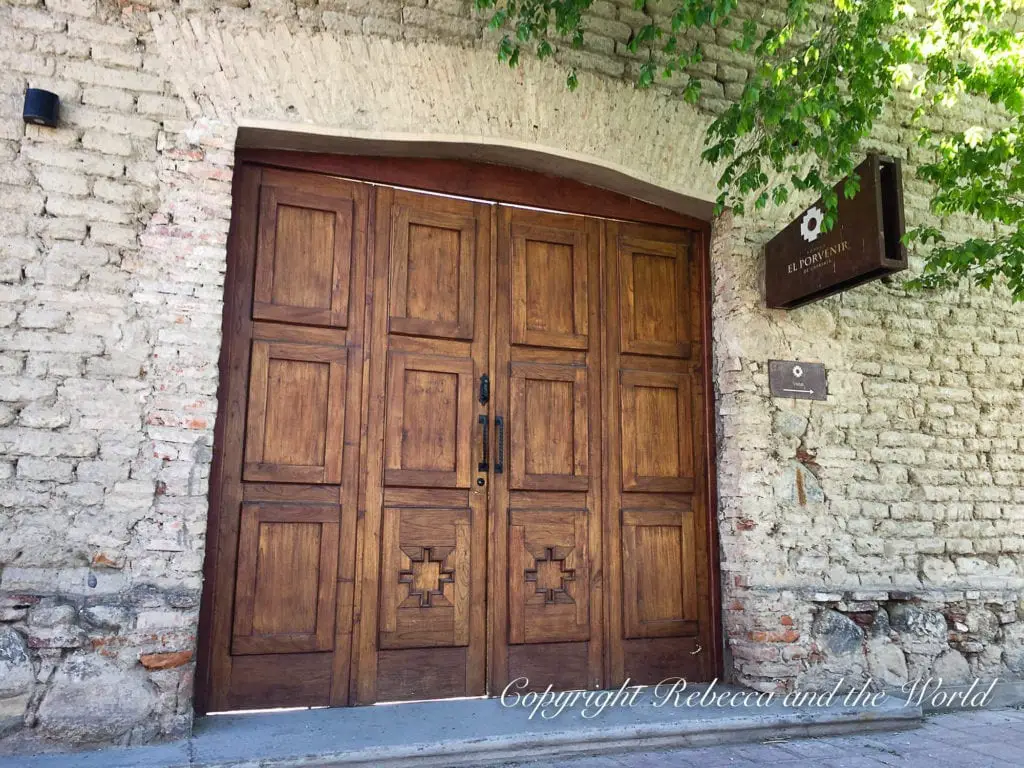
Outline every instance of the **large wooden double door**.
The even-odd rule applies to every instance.
[[[500,693],[509,682],[526,678],[530,688],[601,688],[678,676],[704,681],[717,673],[707,460],[703,275],[696,232],[690,229],[525,208],[243,163],[236,171],[225,318],[200,666],[200,710],[358,704]]]

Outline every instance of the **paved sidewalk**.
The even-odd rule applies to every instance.
[[[547,762],[511,763],[506,766],[577,768],[701,768],[772,766],[782,768],[881,768],[886,765],[904,768],[1017,768],[1024,765],[1024,710],[981,710],[930,716],[922,727],[911,731],[785,741],[744,745],[638,753]]]
[[[416,703],[256,714],[230,714],[199,719],[190,738],[163,744],[62,754],[0,757],[0,768],[209,768],[246,767],[309,768],[326,765],[358,765],[364,768],[450,768],[454,765],[472,767],[543,758],[556,765],[567,764],[574,755],[621,754],[620,750],[678,749],[680,745],[756,744],[759,739],[892,731],[920,727],[921,709],[892,696],[876,707],[833,702],[825,706],[792,706],[778,700],[764,706],[686,706],[686,700],[671,698],[665,707],[649,692],[626,705],[598,709],[598,704],[564,709],[557,717],[530,716],[535,712],[528,699],[515,707],[516,698],[502,703],[499,698]],[[741,704],[749,690],[716,684],[714,691],[727,697],[739,695]],[[691,693],[707,694],[702,685]]]

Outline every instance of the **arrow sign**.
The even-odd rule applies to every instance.
[[[771,396],[822,401],[827,400],[827,387],[826,372],[823,364],[800,361],[789,361],[769,360],[769,380]]]

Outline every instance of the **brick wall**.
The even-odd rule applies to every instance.
[[[595,2],[586,49],[565,55],[583,69],[580,91],[568,95],[559,69],[530,62],[514,73],[494,61],[495,38],[460,0],[205,1],[5,0],[0,6],[0,594],[0,732],[9,748],[30,740],[141,742],[188,730],[216,389],[225,240],[230,214],[230,177],[237,127],[262,125],[358,136],[430,136],[528,146],[606,164],[653,184],[704,199],[714,197],[714,174],[699,162],[700,137],[709,115],[736,96],[748,72],[724,33],[706,38],[705,93],[698,111],[678,102],[670,85],[639,93],[628,85],[637,63],[622,46],[643,19],[628,2]],[[897,282],[872,284],[798,311],[763,310],[760,251],[765,240],[796,212],[795,208],[716,222],[713,241],[715,362],[725,622],[735,678],[754,687],[819,687],[841,675],[898,684],[917,675],[1024,677],[1024,622],[1019,621],[1024,515],[1024,314],[997,291],[905,296]],[[776,401],[767,397],[768,358],[821,360],[829,367],[830,397],[827,403]],[[910,133],[893,114],[880,125],[873,146],[907,159],[907,215],[911,224],[926,219],[927,190],[913,180]],[[61,128],[25,127],[19,114],[26,85],[52,89],[63,99]],[[986,114],[965,110],[936,119],[950,129]]]

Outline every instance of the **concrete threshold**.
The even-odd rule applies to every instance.
[[[922,718],[922,709],[890,695],[878,706],[845,706],[840,702],[824,706],[784,706],[779,698],[767,706],[657,706],[654,696],[638,696],[632,706],[609,707],[591,719],[581,716],[582,705],[547,720],[522,707],[504,707],[498,699],[482,699],[424,702],[365,707],[209,716],[197,721],[193,734],[188,740],[153,746],[0,758],[0,767],[39,768],[255,768],[309,768],[313,766],[395,766],[484,766],[510,762],[551,761],[570,757],[848,734],[918,727]],[[716,693],[745,692],[737,687],[715,686]],[[691,686],[687,692],[703,690],[703,686]]]

